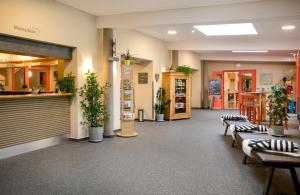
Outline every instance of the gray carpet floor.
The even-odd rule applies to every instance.
[[[221,111],[193,110],[193,119],[159,123],[155,122],[148,122],[136,123],[136,129],[140,136],[133,138],[117,138],[106,139],[101,143],[93,144],[86,141],[78,142],[68,141],[64,144],[20,155],[0,161],[0,194],[117,194],[139,195],[148,194],[182,194],[186,195],[193,194],[220,194],[224,195],[235,194],[262,194],[266,169],[254,160],[250,160],[248,165],[242,165],[243,153],[239,147],[231,148],[231,136],[223,136],[224,128],[221,124],[220,119]],[[294,194],[294,188],[288,171],[284,170],[275,171],[270,194]],[[290,122],[290,128],[297,128],[296,122]]]

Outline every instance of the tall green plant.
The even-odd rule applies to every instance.
[[[182,66],[178,66],[176,69],[177,72],[182,72],[186,75],[188,76],[192,74],[192,70],[188,65],[184,65]]]
[[[80,102],[81,109],[83,110],[83,115],[84,119],[81,124],[85,124],[91,127],[103,127],[104,123],[108,118],[109,116],[106,107],[104,103],[104,98],[105,92],[110,85],[108,84],[103,85],[103,86],[98,83],[96,74],[94,73],[87,73],[86,83],[80,88],[79,95],[83,98]]]
[[[62,93],[72,93],[73,96],[76,95],[77,90],[75,86],[75,76],[72,75],[72,72],[71,72],[67,74],[67,76],[60,78],[59,77],[56,81],[56,84],[59,89]]]
[[[156,99],[155,110],[157,114],[163,114],[165,111],[170,105],[171,100],[166,100],[168,101],[163,100],[165,99],[165,89],[163,88],[159,88],[157,92]]]
[[[270,124],[277,125],[283,125],[283,121],[287,120],[288,118],[287,109],[288,111],[288,105],[289,100],[287,96],[287,91],[286,87],[282,84],[277,84],[271,87],[272,94],[267,97],[271,106],[271,110],[267,112],[270,116]]]

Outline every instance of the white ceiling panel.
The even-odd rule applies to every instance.
[[[166,10],[175,9],[190,8],[194,7],[211,6],[222,5],[240,3],[251,2],[264,1],[266,0],[152,0],[148,1],[134,0],[55,0],[57,1],[70,6],[86,12],[97,16],[104,15],[120,14],[145,12]]]

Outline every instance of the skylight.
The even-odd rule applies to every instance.
[[[194,28],[195,28],[203,33],[208,36],[213,36],[232,35],[256,35],[257,33],[252,23],[241,23],[237,24],[228,24],[210,25],[202,25],[194,26]]]

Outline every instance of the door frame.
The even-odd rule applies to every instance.
[[[212,71],[211,75],[211,79],[216,79],[216,76],[221,74],[221,96],[220,98],[222,109],[224,108],[224,76],[225,72],[238,72],[238,79],[239,77],[238,84],[238,98],[240,101],[240,97],[242,92],[242,83],[240,79],[241,78],[241,74],[252,74],[252,92],[255,92],[256,90],[256,70],[254,69],[249,69],[245,70],[218,70]],[[213,103],[212,105],[214,105]]]

